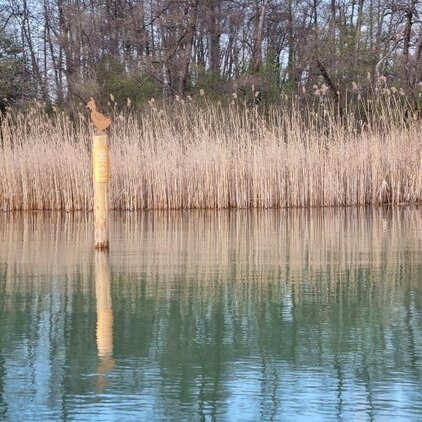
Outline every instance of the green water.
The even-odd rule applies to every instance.
[[[110,254],[93,253],[90,214],[2,214],[0,220],[0,420],[158,420],[256,421],[285,420],[422,420],[422,210],[404,208],[396,209],[357,209],[314,211],[239,211],[112,214]]]

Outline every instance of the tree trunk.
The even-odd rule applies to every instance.
[[[261,6],[258,23],[256,32],[254,45],[252,57],[252,64],[251,69],[252,73],[258,73],[262,65],[262,46],[264,27],[264,23],[266,8],[268,4],[268,0],[264,0],[263,5]]]

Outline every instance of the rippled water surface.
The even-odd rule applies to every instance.
[[[422,211],[416,208],[306,211],[173,212],[112,215],[110,254],[93,252],[90,214],[0,214],[0,420],[190,420],[254,421],[287,420],[422,420]]]

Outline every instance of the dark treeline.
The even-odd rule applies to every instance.
[[[168,98],[194,95],[217,99],[237,97],[258,101],[275,102],[287,96],[328,95],[337,103],[349,92],[358,99],[375,90],[388,90],[406,97],[414,107],[418,108],[422,63],[422,23],[420,16],[422,5],[418,0],[0,0],[0,97],[2,107],[13,101],[24,102],[35,98],[47,103],[66,104],[74,92],[84,98],[93,95],[104,100],[111,94],[119,102],[141,103],[151,98]]]

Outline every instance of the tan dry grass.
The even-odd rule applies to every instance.
[[[110,135],[112,172],[111,193],[111,208],[121,210],[166,209],[276,208],[416,202],[422,198],[422,145],[420,141],[421,126],[418,121],[402,124],[397,109],[390,104],[379,108],[377,121],[363,123],[348,116],[345,123],[339,125],[323,102],[314,112],[300,110],[298,106],[274,108],[264,115],[238,104],[225,108],[217,105],[201,106],[180,102],[171,108],[156,108],[154,104],[138,116],[128,113],[116,114]],[[92,185],[90,147],[91,131],[85,116],[80,115],[76,122],[60,111],[48,117],[38,105],[25,113],[10,112],[3,118],[0,151],[0,210],[90,210],[92,206]]]

